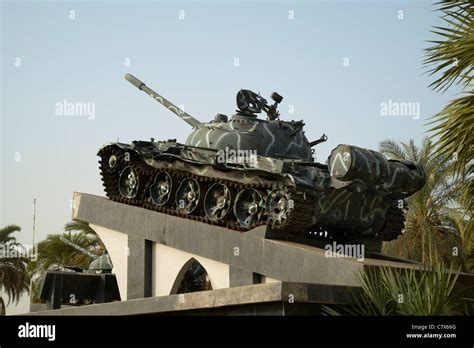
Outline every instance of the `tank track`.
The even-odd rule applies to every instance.
[[[301,236],[309,233],[314,227],[314,217],[316,213],[315,197],[308,191],[304,192],[280,183],[276,184],[270,181],[259,183],[246,184],[225,179],[196,175],[183,171],[170,168],[155,168],[146,164],[135,154],[131,150],[129,161],[125,161],[122,150],[116,147],[109,147],[102,150],[99,155],[100,172],[107,197],[116,202],[142,207],[146,209],[210,224],[222,226],[234,230],[243,232],[255,227],[267,224],[271,226],[274,235],[283,237],[287,235]],[[240,226],[234,215],[232,207],[223,221],[214,221],[207,217],[201,204],[205,197],[200,197],[200,203],[196,211],[191,214],[184,213],[177,209],[173,199],[171,204],[160,206],[155,205],[151,200],[149,191],[155,176],[158,172],[166,172],[177,182],[185,178],[192,178],[198,182],[204,194],[214,182],[226,185],[232,192],[232,206],[238,191],[245,189],[254,189],[261,193],[265,201],[269,193],[274,191],[282,192],[288,201],[293,201],[293,208],[287,215],[286,219],[280,224],[271,223],[268,218],[268,213],[264,208],[260,221],[250,228]],[[394,203],[387,209],[385,222],[379,234],[371,238],[387,241],[395,239],[401,234],[404,227],[404,212]],[[146,185],[141,185],[136,197],[132,199],[123,197],[119,191],[119,171],[127,166],[131,166],[136,169],[140,181],[144,181]],[[117,157],[117,163],[114,170],[110,168],[108,160],[113,154]],[[337,240],[339,233],[335,231],[327,231],[328,235]]]
[[[124,161],[123,150],[114,147],[101,150],[99,164],[100,172],[103,184],[107,197],[114,201],[144,208],[150,210],[215,225],[219,225],[230,229],[243,232],[255,227],[270,224],[278,234],[298,234],[306,230],[311,223],[316,209],[314,203],[304,192],[298,192],[292,187],[270,182],[247,184],[220,178],[216,178],[196,175],[171,168],[155,168],[148,165],[131,152],[129,161]],[[293,201],[293,207],[282,224],[273,224],[268,221],[267,213],[264,208],[259,222],[250,228],[240,226],[234,215],[232,207],[223,221],[214,221],[207,217],[202,207],[205,192],[215,183],[225,184],[232,192],[232,205],[238,192],[244,189],[253,189],[261,193],[264,203],[269,192],[276,190],[284,191],[287,199]],[[174,203],[159,206],[153,203],[149,195],[150,187],[157,172],[167,172],[176,183],[185,178],[193,178],[201,185],[203,194],[200,198],[200,204],[194,213],[188,214],[179,211]],[[135,198],[131,199],[123,197],[119,191],[119,171],[127,166],[131,166],[136,169],[140,182],[146,182],[141,187]],[[116,155],[117,161],[114,170],[110,168],[108,160],[112,155]],[[172,195],[176,194],[174,189]]]
[[[193,178],[205,189],[202,191],[207,191],[213,183],[218,183],[225,184],[232,190],[240,190],[246,188],[250,188],[262,190],[266,188],[262,185],[256,185],[246,186],[242,184],[225,180],[193,175],[181,171],[171,170],[167,168],[159,168],[161,169],[147,170],[146,177],[151,181],[156,173],[163,171],[168,173],[177,181],[187,178]],[[164,213],[167,214],[215,225],[220,225],[232,229],[240,231],[246,231],[246,229],[238,225],[236,221],[230,220],[226,220],[224,223],[213,221],[203,214],[201,207],[197,208],[199,215],[187,214],[176,209],[175,204],[171,204],[171,206],[158,206],[149,200],[145,200],[142,205],[146,209]],[[256,226],[264,225],[266,221],[260,221]],[[200,206],[202,206],[202,202],[200,202]],[[233,212],[229,211],[229,215]]]

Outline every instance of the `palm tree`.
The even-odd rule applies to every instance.
[[[441,74],[430,86],[437,91],[445,91],[453,85],[457,85],[464,89],[463,95],[453,100],[441,111],[432,118],[432,128],[428,131],[433,132],[432,136],[437,150],[435,156],[453,159],[453,169],[467,180],[463,197],[464,205],[471,210],[473,205],[474,189],[474,183],[472,179],[474,152],[474,92],[472,87],[474,64],[474,3],[470,1],[448,0],[442,0],[437,3],[438,9],[442,14],[441,18],[447,26],[434,28],[433,32],[440,36],[439,40],[430,41],[433,45],[426,50],[425,66],[430,67],[429,74]]]
[[[78,219],[74,219],[74,220],[70,222],[65,225],[64,230],[67,232],[82,232],[86,234],[87,235],[91,235],[96,236],[96,232],[92,229],[88,223],[84,221]]]
[[[5,315],[5,304],[2,295],[4,291],[8,297],[8,305],[10,301],[18,303],[23,293],[29,293],[29,281],[26,270],[27,259],[20,254],[24,254],[25,250],[24,246],[17,242],[15,237],[10,234],[21,231],[21,227],[14,225],[8,225],[0,230],[0,244],[1,248],[0,263],[0,315]]]
[[[433,156],[434,146],[430,138],[424,138],[421,147],[417,147],[412,139],[409,143],[398,143],[392,140],[385,140],[380,143],[380,151],[389,158],[410,160],[421,164],[425,169],[427,180],[426,184],[419,192],[408,198],[408,208],[405,214],[405,226],[404,233],[397,239],[384,245],[384,252],[420,261],[426,264],[452,264],[465,268],[465,251],[463,243],[467,246],[469,233],[467,227],[469,220],[459,218],[459,214],[465,214],[465,209],[457,203],[464,186],[464,181],[452,176],[452,161],[442,156]]]
[[[40,281],[44,273],[49,269],[62,266],[86,269],[92,260],[91,257],[76,249],[70,245],[65,243],[62,239],[66,239],[79,246],[99,256],[102,255],[105,250],[103,243],[93,229],[85,221],[75,220],[65,225],[65,232],[61,234],[52,234],[47,236],[46,239],[38,243],[38,256],[35,261],[31,261],[28,265],[28,272],[33,280],[32,289],[32,300],[36,301],[37,293]]]

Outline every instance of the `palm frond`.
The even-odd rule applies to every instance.
[[[401,142],[402,145],[404,150],[405,155],[405,159],[407,159],[414,162],[419,162],[419,150],[415,143],[413,139],[410,139],[409,143],[405,143]]]
[[[471,6],[469,0],[441,0],[434,5],[439,6],[438,10],[443,11],[451,11],[455,13],[459,12],[463,12],[468,8]]]
[[[438,157],[442,156],[450,158],[454,161],[455,169],[460,172],[468,175],[472,173],[472,161],[474,157],[474,91],[470,91],[463,96],[452,101],[445,106],[442,111],[432,117],[432,121],[428,124],[435,124],[428,132],[433,132],[432,137],[437,137],[436,150],[434,156]]]
[[[73,231],[79,232],[83,232],[87,234],[91,234],[95,235],[96,234],[94,230],[88,225],[90,224],[86,222],[81,220],[75,219],[74,221],[70,222],[65,225],[64,230],[67,232],[75,232]]]
[[[424,61],[424,65],[429,68],[428,73],[431,75],[441,74],[442,75],[428,86],[439,91],[445,91],[451,86],[460,84],[466,87],[472,83],[473,76],[474,56],[474,6],[472,2],[468,1],[442,1],[437,4],[439,9],[443,14],[441,18],[445,22],[446,26],[442,27],[436,26],[432,32],[438,35],[441,39],[429,42],[434,45],[425,50],[426,57]]]
[[[379,151],[383,154],[392,159],[404,159],[406,158],[406,154],[400,145],[396,142],[390,139],[385,139],[380,142],[379,147]]]
[[[365,268],[359,277],[362,293],[358,295],[353,294],[356,304],[352,306],[323,306],[323,313],[327,315],[341,315],[345,314],[354,315],[447,315],[460,314],[463,301],[461,297],[453,293],[458,277],[459,272],[441,265],[437,267],[425,266],[421,269],[398,269],[390,267]]]
[[[5,243],[15,240],[15,238],[9,235],[13,234],[12,233],[21,231],[21,229],[19,226],[15,225],[9,225],[2,228],[0,230],[0,243],[4,244]]]

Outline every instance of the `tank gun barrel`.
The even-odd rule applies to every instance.
[[[72,247],[93,259],[97,259],[98,257],[99,256],[82,247],[74,243],[70,240],[62,236],[59,236],[60,240],[66,244]]]
[[[200,126],[201,122],[190,115],[180,108],[175,105],[171,102],[157,93],[140,80],[134,76],[130,74],[126,74],[125,79],[140,90],[144,91],[146,93],[154,99],[160,103],[179,117],[194,128]]]

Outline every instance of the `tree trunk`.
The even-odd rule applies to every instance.
[[[3,298],[1,296],[0,299],[0,316],[5,316],[6,314],[6,309]]]

